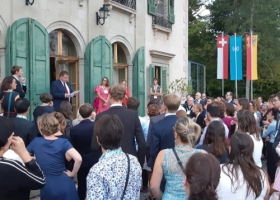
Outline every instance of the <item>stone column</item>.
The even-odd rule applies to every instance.
[[[79,70],[78,68],[79,72],[79,86],[78,90],[80,90],[79,94],[79,98],[80,102],[79,100],[80,105],[76,105],[79,107],[82,103],[83,104],[85,100],[84,99],[84,91],[85,83],[84,85],[85,80],[84,77],[85,77],[84,73],[84,69],[85,59],[83,58],[79,58]]]
[[[3,47],[4,48],[0,48],[0,77],[3,79],[5,76],[5,48]]]

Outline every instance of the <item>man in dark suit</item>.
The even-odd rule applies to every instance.
[[[97,151],[93,151],[91,147],[91,143],[93,134],[94,124],[91,120],[91,118],[93,114],[93,106],[87,103],[80,106],[79,111],[80,115],[84,118],[79,124],[70,129],[70,135],[73,146],[80,154],[82,157],[82,163],[80,168],[77,174],[78,184],[78,194],[81,200],[86,198],[86,178],[91,167],[98,162],[98,160],[101,155],[101,151],[99,148]],[[98,145],[97,148],[99,147]]]
[[[15,109],[17,113],[17,117],[13,119],[15,127],[14,135],[22,138],[25,144],[25,146],[28,146],[29,144],[36,136],[32,130],[35,124],[27,120],[26,116],[28,115],[30,108],[30,103],[27,99],[23,98],[20,98],[15,101]]]
[[[69,73],[66,71],[62,71],[59,76],[59,79],[55,81],[52,82],[51,87],[51,94],[53,97],[53,106],[56,111],[59,111],[60,105],[62,101],[68,101],[71,103],[72,103],[70,94],[73,92],[73,91],[69,82],[68,83],[69,77]]]
[[[22,77],[23,71],[21,66],[13,66],[11,69],[11,73],[12,75],[16,80],[17,85],[15,90],[14,91],[18,92],[20,97],[23,98],[25,97],[26,91],[26,79]]]
[[[143,166],[144,162],[145,152],[145,141],[142,129],[138,115],[137,111],[127,109],[122,106],[122,101],[125,97],[126,89],[121,85],[114,85],[110,90],[110,98],[111,106],[108,110],[98,114],[95,120],[96,122],[102,116],[106,114],[119,116],[125,128],[124,135],[122,141],[121,147],[124,152],[136,156],[141,166]],[[97,142],[95,133],[92,139],[92,148],[96,150]],[[136,150],[135,141],[135,137],[138,145],[138,153]]]
[[[235,104],[233,100],[233,94],[230,90],[228,93],[227,91],[225,98],[228,103]]]

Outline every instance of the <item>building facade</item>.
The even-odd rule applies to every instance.
[[[70,73],[70,82],[74,90],[80,90],[79,96],[74,99],[73,105],[75,110],[82,102],[92,103],[94,96],[93,92],[96,85],[101,83],[102,77],[108,77],[111,84],[119,83],[122,79],[126,79],[132,94],[141,100],[140,116],[145,114],[145,106],[149,98],[149,90],[154,76],[158,78],[164,93],[170,82],[176,79],[188,77],[188,1],[180,0],[50,0],[34,0],[34,5],[25,5],[26,0],[0,0],[0,76],[3,77],[10,74],[10,68],[14,65],[22,66],[27,81],[28,89],[27,98],[32,101],[31,109],[40,104],[39,95],[45,92],[49,92],[51,82],[58,78],[59,71],[66,70]],[[96,12],[104,5],[109,8],[110,14],[102,25],[96,23]]]

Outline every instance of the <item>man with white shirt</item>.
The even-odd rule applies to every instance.
[[[26,91],[26,79],[22,77],[23,71],[21,66],[13,66],[11,69],[11,73],[12,75],[16,80],[17,85],[15,90],[14,91],[18,92],[20,97],[23,98],[25,97]]]
[[[226,94],[225,98],[228,103],[235,104],[233,100],[233,93],[230,91],[229,90]]]
[[[53,106],[55,110],[55,111],[59,111],[60,105],[62,101],[69,101],[71,104],[72,102],[71,94],[73,91],[69,82],[69,73],[66,71],[62,71],[59,76],[59,79],[55,81],[52,82],[51,87],[51,94],[53,97]]]
[[[15,109],[17,113],[17,114],[16,118],[13,118],[14,125],[15,127],[14,132],[14,136],[18,136],[22,138],[25,144],[25,146],[28,146],[31,141],[36,137],[36,133],[33,132],[32,129],[35,124],[30,121],[27,120],[27,116],[29,112],[30,108],[30,102],[25,98],[20,98],[15,101]]]
[[[213,121],[220,121],[222,122],[225,129],[225,136],[226,140],[228,138],[228,134],[229,132],[228,128],[224,122],[219,118],[220,114],[220,107],[213,103],[211,103],[207,105],[207,119],[209,122],[210,124]],[[202,134],[198,145],[202,145],[204,141],[207,129],[208,126],[206,126],[203,131],[203,134]]]
[[[145,152],[146,147],[144,135],[142,129],[138,115],[137,111],[124,108],[122,105],[122,102],[125,97],[126,90],[124,86],[119,84],[111,87],[110,92],[110,97],[111,107],[107,110],[103,112],[96,115],[95,123],[105,114],[113,115],[117,115],[120,119],[124,126],[124,134],[122,138],[121,149],[126,153],[136,156],[141,166],[143,166],[144,162]],[[98,150],[99,146],[96,139],[95,132],[92,139],[91,146],[93,150]],[[135,138],[138,145],[138,151],[136,151]]]

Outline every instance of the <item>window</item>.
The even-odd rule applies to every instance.
[[[172,24],[176,23],[175,22],[174,7],[174,0],[148,0],[148,14],[152,15],[153,17],[153,24],[157,24],[166,28],[171,28]]]

